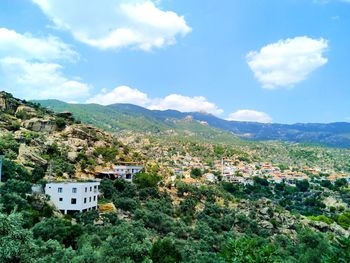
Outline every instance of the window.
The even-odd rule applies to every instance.
[[[59,201],[62,202],[63,200],[63,198],[59,198]]]
[[[58,188],[58,193],[62,193],[63,192],[63,188],[61,187]]]
[[[92,187],[90,187],[90,193],[92,191]]]
[[[72,193],[77,193],[77,188],[72,188]]]
[[[87,201],[87,198],[84,198],[84,203],[88,202]]]
[[[96,201],[96,196],[94,196],[93,200]]]
[[[85,187],[85,192],[87,192],[87,187]]]
[[[89,202],[91,202],[91,197],[89,197]]]
[[[77,200],[76,198],[72,198],[71,200],[71,204],[76,204]]]

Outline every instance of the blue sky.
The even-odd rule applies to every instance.
[[[350,1],[344,0],[250,0],[240,1],[224,0],[220,1],[204,0],[102,0],[98,1],[72,0],[1,0],[0,5],[0,87],[20,98],[31,99],[55,98],[70,102],[110,104],[115,103],[132,103],[152,109],[176,109],[182,111],[206,111],[226,119],[281,123],[350,121],[350,51]]]

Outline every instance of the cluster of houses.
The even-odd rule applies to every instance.
[[[258,177],[267,179],[270,183],[279,183],[284,182],[293,185],[296,181],[303,180],[309,180],[311,175],[318,175],[324,171],[307,167],[302,167],[298,169],[292,169],[288,168],[283,170],[279,167],[267,162],[259,162],[247,163],[247,162],[235,159],[222,159],[221,161],[217,161],[210,167],[201,164],[200,161],[195,158],[191,159],[187,158],[185,162],[181,162],[182,166],[174,168],[173,173],[174,171],[173,181],[179,178],[184,182],[196,185],[203,181],[211,183],[215,183],[219,180],[243,185],[254,184],[253,177]],[[330,171],[331,175],[323,179],[333,181],[344,178],[350,183],[350,176],[347,174],[335,174]],[[191,169],[198,168],[204,171],[206,171],[200,179],[195,179],[191,178]]]
[[[231,160],[225,159],[219,160],[210,166],[202,164],[200,158],[192,158],[187,156],[181,160],[173,160],[172,165],[173,176],[171,176],[171,181],[180,180],[191,185],[199,185],[204,182],[209,183],[215,183],[219,181],[223,181],[245,185],[254,184],[253,177],[259,177],[264,178],[273,183],[278,183],[285,182],[293,185],[297,180],[308,180],[310,175],[318,175],[321,171],[305,167],[301,169],[282,169],[269,163],[249,163],[238,160]],[[115,179],[120,178],[131,182],[136,174],[144,170],[144,165],[141,163],[124,163],[113,167],[114,168],[110,170],[96,172],[96,181],[76,182],[51,182],[46,185],[45,189],[45,193],[50,196],[50,199],[59,210],[65,214],[75,212],[82,212],[97,209],[99,193],[99,180],[104,178]],[[343,178],[350,182],[350,176],[345,174],[333,174],[326,179],[333,181]],[[202,171],[206,171],[201,178],[192,178],[190,170],[197,168]]]

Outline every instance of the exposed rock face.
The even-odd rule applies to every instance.
[[[47,161],[41,157],[40,156],[38,151],[37,151],[33,148],[29,147],[24,144],[21,144],[19,148],[19,152],[18,154],[17,161],[25,166],[32,165],[30,164],[35,164],[41,166],[45,166],[47,163]]]
[[[260,227],[265,229],[273,233],[278,234],[284,234],[292,236],[296,234],[295,230],[298,225],[301,227],[308,227],[316,231],[323,232],[332,232],[339,236],[349,237],[350,233],[349,231],[345,230],[335,223],[331,225],[321,222],[312,221],[307,218],[302,216],[300,218],[281,208],[274,204],[271,200],[263,198],[255,202],[246,201],[242,199],[236,208],[238,214],[244,215],[251,220],[255,220]]]
[[[47,133],[51,133],[57,130],[57,127],[55,122],[52,118],[46,119],[32,118],[32,119],[24,121],[22,125],[23,125],[24,128],[37,132]]]
[[[76,160],[78,156],[78,152],[68,152],[67,156],[70,161],[72,162],[76,161]]]
[[[16,117],[22,118],[20,117],[25,117],[25,119],[29,119],[33,118],[37,116],[37,112],[32,108],[24,105],[20,105],[16,110],[17,111],[15,113]]]
[[[61,171],[53,171],[53,175],[60,173],[67,177],[72,176],[75,168],[75,177],[80,178],[87,178],[94,175],[95,170],[93,166],[96,161],[102,168],[111,165],[104,160],[96,158],[94,153],[96,148],[102,147],[121,146],[114,135],[104,132],[94,127],[76,123],[72,114],[68,112],[55,113],[40,106],[17,99],[5,92],[0,92],[0,135],[11,133],[16,142],[20,144],[18,155],[10,158],[17,158],[16,161],[30,170],[37,165],[47,169],[47,162],[44,155],[57,154],[58,158],[57,162],[65,162],[69,171],[69,175]]]
[[[20,102],[19,102],[12,97],[11,95],[4,92],[0,92],[0,110],[9,114],[15,114],[15,113],[17,109],[20,104]]]
[[[316,229],[321,232],[332,232],[339,236],[342,236],[349,237],[350,234],[349,231],[348,231],[344,229],[340,226],[335,223],[329,225],[323,222],[313,221],[308,221],[308,224],[315,229]]]

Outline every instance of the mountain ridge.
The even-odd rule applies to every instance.
[[[344,148],[350,148],[350,123],[344,122],[322,123],[300,123],[290,124],[268,123],[228,121],[207,113],[195,112],[182,112],[175,110],[150,110],[137,105],[120,103],[105,106],[97,104],[71,104],[55,100],[41,100],[36,102],[55,111],[70,111],[79,119],[84,122],[90,123],[109,130],[118,129],[125,130],[134,130],[152,132],[158,132],[178,128],[174,120],[183,120],[190,116],[195,121],[203,125],[206,123],[211,127],[229,133],[240,138],[258,141],[272,140],[322,145],[326,146]],[[102,116],[107,114],[108,118]]]

